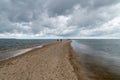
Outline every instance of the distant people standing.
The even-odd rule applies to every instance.
[[[62,39],[60,39],[60,42],[62,42]]]
[[[57,39],[57,42],[60,42],[60,39]]]
[[[57,39],[57,42],[62,42],[62,39]]]

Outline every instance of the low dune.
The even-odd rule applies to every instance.
[[[70,45],[70,41],[66,41],[62,42],[58,42],[46,45],[45,46],[41,48],[35,49],[26,53],[16,57],[3,61],[0,62],[0,80],[89,80],[86,75],[85,76],[84,70],[79,64],[79,63],[76,59],[73,53],[72,49]]]

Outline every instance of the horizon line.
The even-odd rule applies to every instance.
[[[1,39],[120,39],[120,38],[116,37],[43,37],[45,38],[42,37],[40,38],[0,38]]]

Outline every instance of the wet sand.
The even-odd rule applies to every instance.
[[[42,48],[35,49],[19,56],[3,61],[0,62],[0,80],[89,80],[85,74],[84,72],[84,68],[81,67],[73,54],[73,53],[72,49],[70,45],[70,41],[66,41],[62,42],[58,42],[50,44],[47,45]]]
[[[37,48],[42,48],[43,45],[39,45],[39,46],[29,48],[23,49],[18,49],[5,52],[1,53],[0,56],[0,61],[6,60],[10,58],[18,56],[28,52],[29,51],[30,51]]]

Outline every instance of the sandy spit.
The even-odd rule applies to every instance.
[[[0,80],[88,80],[87,76],[85,76],[84,69],[80,66],[73,53],[72,49],[70,45],[70,41],[66,41],[62,42],[58,42],[50,44],[47,45],[42,48],[35,49],[24,54],[7,60],[3,61],[0,62]]]

